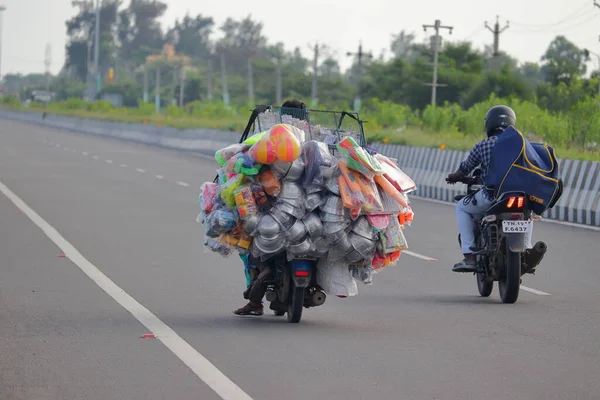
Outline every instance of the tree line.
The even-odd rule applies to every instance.
[[[156,74],[144,74],[144,64],[147,56],[161,54],[166,43],[173,45],[175,52],[190,57],[192,69],[187,70],[182,93],[184,103],[224,100],[238,106],[253,103],[274,103],[280,98],[297,97],[309,103],[313,93],[313,75],[316,69],[319,104],[349,108],[359,89],[366,107],[375,100],[406,105],[411,109],[423,111],[431,103],[431,86],[433,50],[430,46],[415,42],[415,35],[403,31],[391,37],[389,48],[394,56],[386,61],[382,57],[362,58],[360,68],[356,57],[348,70],[342,72],[338,61],[327,48],[318,43],[318,59],[304,57],[300,48],[288,49],[280,42],[273,42],[264,36],[262,23],[249,16],[238,20],[229,18],[218,26],[212,17],[202,14],[185,16],[164,30],[157,20],[167,11],[167,4],[159,0],[130,0],[127,5],[121,0],[104,0],[100,11],[99,70],[103,80],[101,93],[122,93],[126,107],[136,107],[142,101],[145,75],[150,102],[156,87]],[[437,89],[437,104],[455,104],[466,109],[489,98],[492,93],[503,98],[514,98],[531,102],[551,112],[566,112],[589,97],[598,96],[599,87],[597,71],[586,77],[590,53],[562,36],[557,36],[550,44],[538,63],[522,63],[504,52],[494,57],[491,46],[479,51],[469,42],[444,42],[439,57],[438,82],[446,85]],[[66,22],[66,56],[61,73],[50,81],[59,101],[73,97],[81,97],[93,65],[95,10],[89,3],[80,5],[78,14]],[[176,64],[161,69],[160,74],[162,105],[166,106],[179,97],[182,82]],[[38,74],[31,77],[7,75],[4,80],[5,87],[23,92],[46,84]],[[114,78],[109,82],[108,73],[114,71]]]

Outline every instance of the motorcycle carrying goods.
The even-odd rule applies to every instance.
[[[515,191],[522,191],[526,193],[530,209],[538,215],[553,207],[562,194],[562,182],[559,178],[559,166],[552,147],[539,143],[531,143],[515,128],[511,126],[499,135],[495,145],[492,150],[490,168],[486,180],[487,189],[491,191],[494,197],[504,192]]]

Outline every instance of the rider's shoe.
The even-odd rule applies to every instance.
[[[472,254],[466,254],[464,255],[464,259],[460,262],[454,265],[453,269],[451,270],[454,272],[477,272],[476,259],[474,255]]]
[[[264,311],[263,310],[263,305],[258,306],[252,305],[249,301],[245,306],[233,311],[234,314],[239,315],[241,315],[262,316]]]

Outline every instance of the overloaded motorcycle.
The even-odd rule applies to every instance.
[[[515,303],[518,297],[523,274],[535,274],[536,268],[542,260],[547,250],[547,244],[540,240],[531,248],[527,248],[526,236],[533,229],[533,222],[542,219],[530,210],[528,197],[525,192],[512,191],[500,193],[486,211],[481,219],[475,221],[475,246],[471,248],[476,258],[477,272],[475,272],[478,289],[481,296],[489,297],[493,289],[494,280],[498,282],[500,296],[503,303]],[[455,196],[454,200],[458,202],[480,190],[484,190],[481,178],[481,169],[477,168],[472,174],[456,181],[446,178],[446,183],[453,184],[459,182],[467,185],[467,193]],[[461,238],[459,233],[458,240],[461,245]]]
[[[284,316],[287,312],[287,320],[291,323],[297,323],[301,320],[303,309],[324,305],[326,298],[326,294],[317,283],[317,259],[310,256],[298,256],[293,259],[289,260],[284,251],[267,260],[271,266],[273,274],[265,280],[267,287],[265,298],[270,304],[270,308],[276,316]],[[240,143],[247,139],[251,131],[255,133],[263,131],[268,123],[272,125],[273,121],[262,121],[261,116],[265,115],[284,114],[303,119],[307,122],[307,132],[309,136],[311,125],[319,123],[321,129],[326,129],[337,136],[339,141],[341,134],[351,132],[358,136],[358,143],[362,146],[366,146],[363,124],[357,113],[342,111],[312,110],[303,110],[264,105],[258,105],[252,112],[247,125],[240,139]],[[336,149],[335,144],[328,143],[330,152],[335,155]],[[333,121],[335,126],[328,127]],[[263,114],[268,110],[270,114]],[[275,123],[284,122],[280,120]]]

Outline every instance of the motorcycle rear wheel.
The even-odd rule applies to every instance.
[[[507,247],[506,254],[506,276],[500,278],[498,285],[501,299],[503,303],[512,304],[517,301],[519,294],[521,278],[521,253],[511,251]]]
[[[298,323],[300,320],[302,315],[304,300],[305,292],[305,288],[301,287],[297,287],[292,283],[292,291],[290,295],[290,301],[288,305],[287,318],[288,322],[293,323]]]

